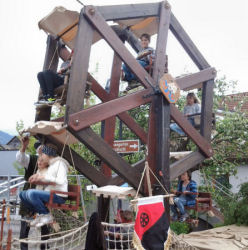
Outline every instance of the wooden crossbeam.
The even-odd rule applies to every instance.
[[[86,6],[84,9],[84,14],[90,22],[102,36],[110,46],[119,56],[131,70],[136,76],[142,85],[146,88],[150,86],[147,82],[146,78],[147,79],[154,85],[156,84],[155,83],[151,77],[145,70],[136,60],[133,56],[124,45],[117,35],[115,33],[109,26],[105,21],[105,20],[102,16],[97,9],[92,6]]]
[[[113,170],[122,178],[127,182],[133,187],[137,190],[141,176],[141,174],[134,168],[133,168],[123,159],[101,138],[96,134],[94,132],[91,128],[87,128],[83,130],[78,132],[74,131],[71,127],[68,127],[69,131],[79,140],[85,144],[90,150],[107,164]]]
[[[175,106],[176,105],[171,104],[170,106],[171,110],[171,117],[194,142],[201,150],[207,157],[211,157],[213,155],[213,151],[211,146],[209,142],[203,137],[200,134],[190,123]]]
[[[201,88],[203,87],[203,83],[216,77],[216,72],[215,68],[211,67],[200,71],[200,72],[195,73],[188,75],[176,78],[176,81],[181,90],[187,91],[193,89],[197,88]]]
[[[203,162],[205,158],[204,155],[197,151],[188,155],[181,159],[170,165],[170,178],[171,182],[173,180],[185,172]]]
[[[153,16],[157,16],[159,13],[159,3],[148,3],[143,4],[132,4],[117,6],[103,6],[97,7],[98,12],[99,11],[106,21],[113,20],[119,20],[137,18],[141,18]]]
[[[151,97],[144,98],[144,96],[151,93],[151,89],[145,89],[136,92],[132,94],[122,97],[100,104],[70,115],[69,121],[69,125],[74,131],[79,131],[91,125],[123,112],[134,108],[147,103],[151,102]]]
[[[83,108],[87,76],[88,76],[88,69],[91,47],[93,39],[93,30],[81,12],[80,15],[79,25],[76,40],[74,52],[74,58],[72,64],[70,77],[67,97],[66,108],[66,114],[71,114],[77,112]],[[67,124],[67,117],[65,121]]]
[[[77,170],[86,177],[93,183],[98,186],[104,186],[108,184],[109,178],[105,177],[104,174],[103,174],[94,167],[92,166],[86,161],[77,153],[72,149],[71,148],[72,158],[68,147],[67,145],[64,150],[63,156],[73,167],[73,160],[75,165],[76,170]],[[57,146],[59,154],[61,154],[63,150],[64,145],[62,144],[53,137],[51,136],[45,136],[46,139]]]

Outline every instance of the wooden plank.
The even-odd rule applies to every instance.
[[[135,169],[134,169],[123,159],[101,138],[96,134],[94,132],[91,128],[87,128],[83,130],[78,132],[74,131],[71,127],[68,127],[69,131],[78,139],[82,142],[95,154],[103,161],[113,170],[121,177],[133,187],[137,189],[138,187],[139,181],[141,177],[140,173]]]
[[[73,114],[69,118],[69,124],[75,131],[79,131],[91,125],[116,115],[123,112],[134,108],[147,103],[151,101],[151,98],[143,98],[144,95],[151,93],[151,89],[145,89],[136,92],[132,94],[121,97],[102,104],[97,105]]]
[[[197,66],[200,70],[211,67],[193,42],[181,25],[173,14],[171,14],[170,31],[171,29],[171,31],[182,46],[188,54],[192,60]]]
[[[72,149],[71,148],[72,155],[76,170],[77,170],[86,177],[93,183],[98,186],[104,186],[108,184],[109,178],[105,177],[102,173],[92,166],[86,161],[77,153]],[[61,155],[63,148],[64,145],[59,142],[54,138],[51,136],[46,136],[47,140],[54,144],[58,147],[58,151],[60,155]],[[73,166],[73,164],[72,159],[67,145],[65,148],[63,157]]]
[[[145,70],[136,60],[133,56],[124,45],[117,35],[115,33],[109,26],[101,15],[97,10],[97,9],[91,6],[87,6],[83,9],[85,9],[85,15],[92,24],[96,29],[102,36],[110,46],[119,56],[122,60],[131,70],[136,76],[139,80],[142,85],[146,88],[150,87],[150,86],[147,82],[146,77],[152,84],[156,85],[151,77]]]
[[[159,3],[149,3],[147,4],[137,4],[119,5],[113,6],[115,5],[107,6],[103,6],[97,7],[98,12],[99,11],[106,21],[111,20],[118,20],[125,19],[140,18],[153,16],[157,16],[159,13]]]
[[[172,104],[170,105],[171,111],[171,117],[194,142],[202,151],[207,157],[211,157],[213,155],[213,151],[211,146],[209,142],[203,137],[200,134],[190,123],[187,119],[188,118],[184,117],[182,113]],[[211,114],[212,116],[212,111]]]
[[[118,97],[119,90],[119,86],[121,70],[122,62],[118,56],[117,54],[114,54],[112,69],[111,73],[110,88],[110,94],[116,98],[117,97]],[[104,139],[112,148],[115,137],[116,118],[115,116],[109,118],[105,120],[104,133]],[[111,169],[109,168],[107,164],[103,163],[102,168],[102,170],[105,176],[111,177],[112,173]]]
[[[57,46],[57,42],[53,37],[49,35],[47,38],[47,44],[45,57],[43,67],[43,71],[48,69],[52,70],[56,72],[57,70],[59,57],[58,59],[58,53],[56,53]],[[45,107],[47,108],[40,109],[36,109],[35,122],[42,120],[46,120],[49,121],[50,119],[51,111],[51,107]],[[42,92],[40,88],[39,95],[40,96]]]
[[[74,52],[74,56],[72,64],[71,73],[70,77],[67,97],[66,110],[66,114],[71,114],[77,112],[83,108],[87,76],[88,76],[88,69],[90,54],[91,46],[93,38],[93,28],[89,25],[82,12],[81,11],[80,16],[79,25],[77,34],[75,47]]]
[[[216,77],[216,72],[215,68],[211,67],[209,68],[207,68],[199,72],[184,76],[176,78],[176,81],[181,90],[187,91],[193,89],[198,88],[202,88],[203,83]]]
[[[196,166],[202,162],[203,162],[205,158],[204,155],[197,151],[198,152],[194,152],[181,159],[170,165],[170,178],[171,182],[173,180],[185,172]]]
[[[209,142],[211,142],[211,136],[212,122],[212,118],[213,100],[213,96],[214,80],[209,80],[204,84],[202,94],[202,102],[204,105],[202,106],[201,121],[200,131],[202,136]]]

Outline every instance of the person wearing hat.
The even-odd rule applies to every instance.
[[[25,181],[27,181],[24,185],[23,190],[27,190],[30,188],[35,188],[34,184],[30,185],[30,183],[28,183],[28,179],[34,174],[35,174],[38,169],[38,167],[36,167],[37,163],[38,155],[42,155],[42,146],[40,142],[38,141],[34,143],[34,149],[35,147],[37,153],[36,155],[32,155],[26,154],[26,150],[29,144],[29,136],[25,136],[21,138],[21,147],[19,151],[17,152],[16,157],[16,161],[23,167],[25,171],[24,176]],[[29,216],[33,213],[32,212],[26,208],[22,202],[20,204],[20,208],[19,213],[22,217],[21,222],[20,233],[19,238],[22,239],[28,238],[30,227],[28,220],[28,219],[32,218]],[[41,227],[41,235],[47,235],[49,234],[49,230],[47,226],[48,225],[45,225]],[[20,249],[23,250],[28,250],[28,244],[24,243],[20,243]],[[45,250],[45,245],[41,244],[40,248]],[[50,237],[42,237],[42,240],[46,240]]]
[[[42,152],[41,159],[49,165],[48,169],[44,176],[37,173],[33,175],[28,179],[31,184],[36,184],[43,185],[43,190],[30,189],[26,191],[20,192],[20,197],[25,206],[37,214],[36,218],[29,223],[32,226],[40,227],[53,221],[53,218],[45,204],[48,203],[50,196],[50,191],[53,190],[59,191],[68,192],[68,185],[67,174],[69,166],[68,162],[62,158],[57,156],[57,147],[51,144],[47,144],[42,147]],[[68,196],[62,194],[55,194],[53,200],[54,203],[63,204]]]

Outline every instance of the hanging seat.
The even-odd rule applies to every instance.
[[[205,192],[199,192],[197,198],[196,197],[196,202],[195,206],[185,206],[185,209],[189,210],[193,210],[197,212],[207,212],[211,210],[212,210],[212,204],[211,193]]]
[[[53,209],[59,209],[63,210],[76,211],[79,209],[80,197],[80,188],[82,188],[78,185],[74,185],[70,184],[68,186],[68,192],[57,191],[55,190],[51,190],[50,194],[50,198],[48,203],[46,205],[48,208]],[[63,204],[53,203],[53,200],[54,194],[61,194],[68,195],[68,196],[65,203]]]

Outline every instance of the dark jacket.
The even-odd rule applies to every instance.
[[[187,194],[185,195],[187,202],[186,206],[194,206],[196,202],[195,200],[197,196],[196,194]],[[186,191],[192,192],[193,193],[197,193],[197,185],[195,181],[191,180],[190,180],[189,184],[186,187]],[[179,181],[177,190],[178,192],[182,192],[182,189],[183,181]],[[182,195],[180,194],[176,195],[178,196]]]
[[[36,167],[36,163],[37,163],[38,156],[36,155],[30,155],[30,159],[28,167],[25,171],[24,177],[25,181],[28,181],[29,177],[36,173],[38,166]],[[24,216],[28,215],[29,211],[21,202],[20,207],[19,215]],[[23,190],[26,190],[31,188],[35,188],[35,185],[30,185],[30,183],[26,182],[24,185]],[[35,170],[35,166],[36,168]]]

